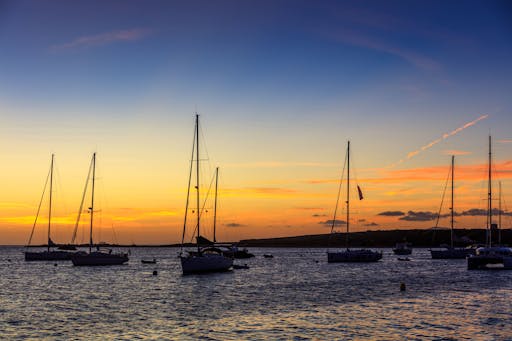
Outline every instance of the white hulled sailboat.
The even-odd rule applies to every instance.
[[[488,174],[488,186],[487,209],[486,238],[486,246],[478,248],[475,255],[470,255],[467,259],[467,266],[468,270],[500,269],[512,270],[512,250],[511,248],[498,245],[493,247],[493,242],[492,231],[499,227],[493,223],[492,192],[492,151],[491,136],[489,136]]]
[[[432,249],[430,250],[432,259],[465,259],[469,255],[474,253],[474,249],[470,248],[456,247],[454,245],[454,174],[455,156],[452,155],[451,162],[450,174],[451,184],[451,194],[450,217],[450,245],[443,245],[439,248]],[[441,210],[440,210],[437,217],[436,228],[437,228],[441,214]],[[443,195],[442,203],[444,200],[444,193]]]
[[[349,235],[350,213],[350,142],[348,140],[346,158],[347,168],[346,207],[346,250],[330,252],[332,251],[327,251],[328,263],[349,262],[376,262],[382,258],[382,252],[379,252],[368,249],[349,249]],[[336,214],[340,195],[343,176],[343,171],[340,181],[340,191],[339,189],[331,229],[331,236],[334,231],[334,227],[336,222]],[[362,199],[362,194],[358,186],[358,191],[360,199]]]
[[[95,179],[96,155],[94,152],[91,162],[87,179],[91,178],[91,171],[92,173],[91,200],[91,206],[89,207],[90,219],[90,229],[89,248],[89,252],[79,252],[74,254],[71,258],[74,266],[91,266],[114,265],[120,265],[129,261],[127,253],[112,253],[112,250],[103,251],[98,248],[95,252],[93,249],[94,245],[93,240],[94,205]],[[86,189],[87,187],[89,181],[86,181]],[[84,196],[86,192],[84,189]]]
[[[201,220],[200,193],[200,173],[199,134],[199,115],[196,114],[195,127],[195,132],[190,169],[189,180],[182,238],[182,250],[179,255],[181,262],[183,274],[228,271],[233,265],[233,258],[225,256],[222,251],[207,241],[200,233]],[[197,222],[195,228],[197,232],[196,237],[196,250],[187,252],[185,256],[183,252],[183,249],[187,219],[187,215],[189,207],[190,191],[190,186],[192,178],[193,163],[196,162],[196,183],[195,187],[196,191],[196,210],[195,208]],[[195,161],[194,158],[194,151],[195,153]]]

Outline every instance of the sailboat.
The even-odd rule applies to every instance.
[[[451,196],[450,217],[451,215],[450,224],[451,228],[450,233],[450,245],[443,245],[443,247],[438,249],[430,249],[432,259],[465,259],[469,255],[474,253],[474,249],[468,248],[454,247],[454,177],[455,173],[454,172],[455,156],[452,155],[451,162],[450,174],[451,182]],[[440,211],[437,218],[436,229],[439,222],[440,215]],[[444,193],[443,196],[444,199]]]
[[[351,262],[376,262],[382,258],[382,252],[379,252],[368,249],[349,249],[349,234],[350,212],[350,141],[348,141],[346,158],[347,166],[347,180],[346,193],[347,197],[346,204],[346,250],[330,252],[332,251],[327,251],[328,263]],[[341,189],[343,174],[340,180],[340,192],[339,190],[331,228],[331,236],[333,232],[336,220],[336,215]],[[359,198],[362,199],[362,193],[358,187]]]
[[[491,136],[489,136],[488,176],[488,186],[487,209],[486,236],[486,246],[478,248],[477,247],[475,255],[470,255],[467,259],[467,266],[468,270],[500,269],[512,270],[512,250],[511,248],[498,245],[493,247],[493,240],[492,231],[498,228],[497,224],[493,223],[492,206],[492,161]]]
[[[96,251],[93,251],[93,233],[94,211],[95,178],[96,160],[96,153],[93,153],[93,155],[87,179],[89,179],[92,171],[91,201],[91,206],[89,207],[90,221],[90,225],[89,252],[76,252],[71,258],[74,266],[90,266],[113,265],[120,265],[129,261],[127,253],[112,253],[112,250],[100,250],[98,247]],[[86,181],[86,189],[87,187],[89,181]],[[84,189],[84,196],[86,192]]]
[[[233,265],[233,258],[225,256],[220,249],[215,246],[201,235],[201,214],[202,210],[200,206],[200,176],[199,132],[199,115],[196,113],[195,122],[195,133],[190,167],[189,180],[189,185],[187,193],[187,198],[182,237],[182,248],[179,257],[181,261],[183,274],[188,274],[210,272],[215,272],[228,271]],[[190,250],[185,253],[183,252],[184,242],[187,220],[187,213],[189,209],[190,189],[190,185],[192,181],[192,173],[194,161],[196,164],[196,183],[195,187],[196,191],[196,206],[195,210],[196,216],[196,250]],[[194,158],[194,151],[195,153],[195,161]]]
[[[27,248],[30,246],[40,211],[41,206],[48,183],[49,179],[49,204],[48,217],[47,240],[47,250],[38,252],[24,251],[25,261],[52,261],[69,260],[73,252],[69,252],[60,250],[54,250],[50,249],[57,246],[52,240],[50,236],[51,234],[52,201],[53,193],[54,164],[54,154],[52,154],[51,159],[50,171],[43,192],[38,208],[36,216],[30,236],[27,244]]]

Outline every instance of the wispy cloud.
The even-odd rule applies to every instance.
[[[237,227],[242,227],[247,226],[247,225],[239,223],[233,222],[231,223],[226,223],[225,226],[228,227],[236,228]]]
[[[385,211],[380,213],[377,215],[384,216],[404,216],[405,214],[404,212],[400,211]]]
[[[486,114],[482,115],[476,119],[467,123],[462,126],[455,129],[450,132],[444,134],[440,137],[427,144],[416,150],[412,151],[407,154],[406,158],[401,160],[397,163],[390,166],[393,167],[398,164],[402,163],[406,160],[410,159],[415,156],[424,151],[429,149],[440,142],[450,137],[455,135],[464,130],[474,125],[481,120],[485,119],[490,115]]]
[[[512,139],[508,138],[504,138],[506,139],[501,139],[497,141],[498,143],[505,144],[512,143]]]
[[[440,64],[431,58],[422,55],[410,49],[399,47],[394,45],[358,32],[351,30],[341,30],[335,33],[335,39],[341,42],[352,45],[390,54],[400,58],[405,61],[421,69],[430,71],[437,70],[440,68]]]
[[[472,153],[468,151],[452,150],[446,150],[442,152],[444,153],[442,154],[447,155],[452,155],[457,156],[468,155]]]
[[[289,162],[267,161],[262,162],[237,163],[227,164],[223,167],[228,168],[276,168],[297,167],[338,167],[340,164],[332,163],[306,162]]]
[[[399,219],[399,220],[410,221],[431,221],[437,218],[437,214],[433,212],[427,211],[417,211],[419,212],[412,211],[408,211],[407,215],[400,218]]]
[[[317,224],[332,226],[333,222],[333,220],[328,220],[320,222]],[[334,220],[334,225],[346,225],[346,221],[342,220]]]
[[[273,198],[288,197],[292,196],[301,195],[301,193],[293,189],[288,188],[272,187],[245,187],[247,188],[230,189],[226,189],[222,190],[222,195],[230,197],[258,197]]]
[[[369,227],[373,227],[380,226],[379,224],[374,222],[371,222],[366,224],[363,226]]]
[[[153,33],[153,30],[145,28],[134,28],[136,29],[119,30],[101,33],[99,34],[79,37],[65,43],[53,45],[49,49],[54,52],[69,50],[84,49],[112,44],[118,42],[127,42],[140,40]]]
[[[357,183],[364,184],[366,187],[372,184],[379,185],[401,185],[399,187],[394,188],[392,193],[402,192],[410,194],[422,190],[415,185],[407,185],[408,187],[404,188],[408,182],[426,182],[428,181],[437,182],[445,180],[449,169],[448,159],[446,165],[438,166],[414,168],[402,169],[391,169],[388,167],[379,169],[375,169],[376,175],[373,177],[359,178]],[[457,178],[461,181],[482,181],[486,180],[487,163],[463,165],[457,166]],[[496,174],[502,180],[512,178],[512,160],[506,160],[494,163]],[[332,184],[339,183],[339,179],[312,179],[302,181],[303,183],[315,185],[316,184]]]

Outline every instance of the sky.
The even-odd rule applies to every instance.
[[[213,193],[208,191],[215,166],[220,168],[217,218],[217,240],[230,240],[328,233],[331,228],[348,139],[351,143],[351,231],[434,227],[439,211],[442,216],[437,226],[449,227],[449,187],[445,190],[451,155],[455,155],[455,197],[456,227],[477,228],[486,226],[488,136],[492,135],[494,206],[498,207],[499,181],[502,187],[503,228],[511,227],[508,202],[512,203],[512,5],[505,1],[62,1],[0,1],[0,154],[2,161],[0,201],[0,244],[26,244],[32,228],[50,165],[51,154],[55,154],[55,175],[52,215],[52,240],[69,243],[76,220],[92,153],[97,152],[95,241],[146,244],[181,242],[196,111],[200,116],[201,190],[204,207],[204,235],[212,239]],[[45,243],[48,215],[48,190],[42,201],[33,243]],[[344,230],[346,196],[341,196],[335,230]],[[79,241],[87,241],[86,221],[79,223]],[[357,200],[356,184],[363,190],[364,200]],[[191,240],[194,225],[187,226],[186,240]]]

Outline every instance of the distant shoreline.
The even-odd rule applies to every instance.
[[[444,244],[450,244],[450,229],[410,229],[408,230],[387,230],[377,231],[355,232],[349,234],[349,245],[352,247],[393,247],[398,242],[406,241],[412,244],[413,247],[434,247]],[[286,237],[241,240],[238,242],[226,242],[223,244],[228,244],[235,243],[242,247],[306,247],[310,248],[321,247],[346,247],[346,233],[336,233],[334,234],[321,234]],[[456,246],[465,246],[473,244],[483,244],[485,240],[486,229],[455,229]],[[155,245],[133,244],[102,244],[98,247],[121,247],[125,248],[146,247],[180,247],[182,244],[165,244]],[[501,244],[508,245],[512,244],[512,229],[503,229],[501,232]],[[498,231],[493,231],[493,237],[494,243],[498,243]],[[5,247],[24,247],[24,245],[1,245]],[[75,245],[80,248],[87,248],[87,244]],[[35,245],[30,247],[46,247],[46,245]],[[186,247],[194,246],[195,245],[187,242]]]

